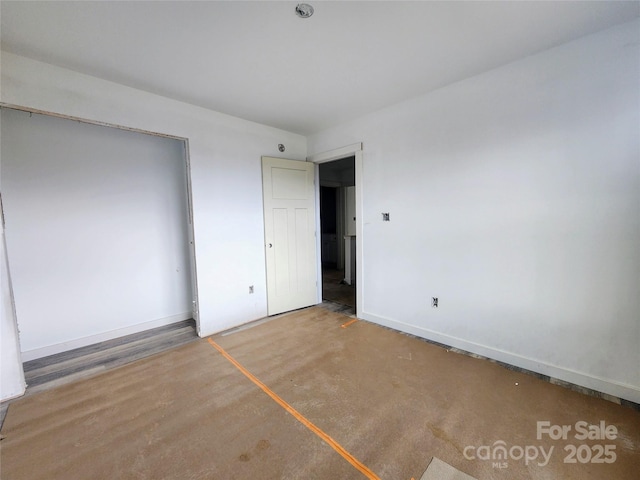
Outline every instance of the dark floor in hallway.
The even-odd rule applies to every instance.
[[[352,307],[355,313],[356,297],[355,285],[349,285],[344,282],[344,270],[340,270],[331,268],[323,267],[323,300],[327,300],[333,302]]]

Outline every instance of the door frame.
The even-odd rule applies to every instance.
[[[363,163],[363,143],[359,142],[336,149],[307,156],[306,161],[315,164],[316,224],[316,245],[318,272],[317,283],[317,293],[318,303],[322,303],[322,275],[321,252],[320,197],[319,165],[325,163],[353,156],[355,157],[356,217],[356,317],[360,316],[360,312],[364,311],[363,304],[364,281],[363,268],[363,197],[362,187]]]
[[[192,312],[196,325],[197,334],[201,336],[199,308],[199,297],[196,255],[196,248],[193,203],[191,160],[189,146],[189,138],[175,135],[162,133],[106,122],[98,121],[80,117],[48,111],[33,108],[4,102],[0,102],[0,108],[4,108],[21,111],[29,113],[64,119],[93,125],[127,131],[135,133],[155,136],[177,140],[183,143],[183,160],[186,170],[186,184],[187,206],[186,218],[188,222],[188,235],[192,285]],[[19,319],[17,319],[17,324],[19,328]]]

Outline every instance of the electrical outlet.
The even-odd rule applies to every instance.
[[[434,308],[438,308],[438,297],[432,297],[432,307]]]
[[[252,285],[250,286],[249,287],[249,294],[253,294],[254,292],[254,286]]]
[[[388,221],[386,222],[390,221],[390,214],[388,213],[382,213],[382,220],[384,221]]]

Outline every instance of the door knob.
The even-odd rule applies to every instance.
[[[272,248],[273,245],[270,243],[268,245],[269,248]]]

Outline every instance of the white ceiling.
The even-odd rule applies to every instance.
[[[529,2],[406,2],[392,1],[362,2],[305,0],[316,8],[314,16],[305,20],[293,14],[297,1],[113,2],[34,2],[1,0],[1,41],[3,50],[254,121],[306,135],[599,30],[640,17],[640,2],[589,1]]]

